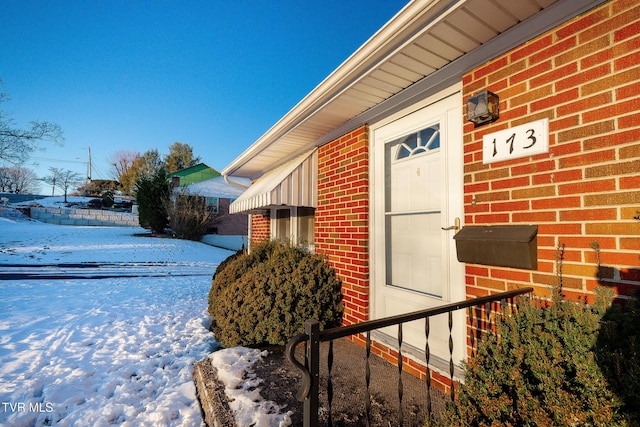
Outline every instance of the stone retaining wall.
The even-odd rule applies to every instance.
[[[215,368],[211,364],[210,358],[206,358],[196,363],[194,369],[192,376],[196,389],[196,394],[200,403],[205,423],[208,427],[237,427],[227,401],[224,384],[218,379]]]
[[[138,215],[127,213],[93,209],[78,209],[54,207],[45,207],[41,208],[31,207],[30,212],[31,218],[42,222],[62,225],[85,226],[105,226],[128,227],[139,227],[139,222]]]

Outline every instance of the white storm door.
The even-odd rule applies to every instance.
[[[372,150],[373,193],[372,214],[373,235],[372,240],[372,318],[376,319],[425,309],[465,299],[464,271],[455,254],[454,230],[444,230],[463,217],[463,194],[462,101],[459,91],[389,123],[373,129]],[[448,361],[450,357],[448,315],[440,315],[430,319],[429,345],[432,356]],[[454,360],[458,363],[466,354],[464,334],[466,328],[464,311],[455,313],[452,335],[454,342]],[[419,350],[424,350],[426,342],[424,321],[416,321],[403,326],[404,343]],[[397,332],[391,327],[383,331],[393,339]]]

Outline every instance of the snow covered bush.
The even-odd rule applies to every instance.
[[[209,312],[213,318],[212,327],[216,340],[226,347],[272,345],[283,345],[293,336],[303,331],[304,322],[309,319],[317,319],[323,328],[336,326],[340,324],[343,313],[341,283],[332,267],[319,255],[310,253],[304,249],[276,242],[266,242],[253,246],[249,254],[239,253],[229,258],[217,268],[209,295]]]

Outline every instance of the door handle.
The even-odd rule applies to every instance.
[[[460,229],[460,218],[456,217],[454,221],[454,225],[453,226],[445,227],[441,227],[443,231],[444,230],[455,230],[456,234]]]

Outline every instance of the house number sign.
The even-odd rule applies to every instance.
[[[515,159],[549,152],[549,143],[548,139],[549,131],[549,120],[546,118],[540,120],[491,133],[483,136],[483,164],[488,164],[500,161]]]

